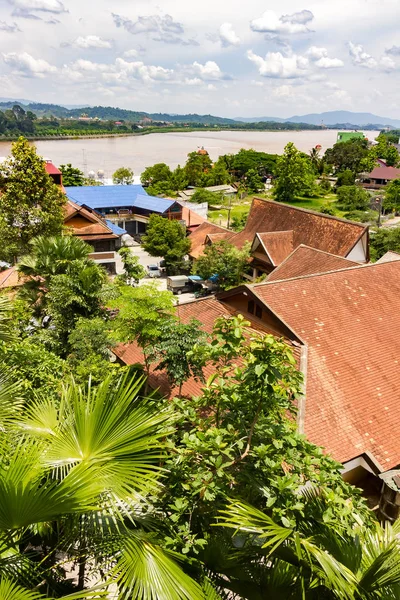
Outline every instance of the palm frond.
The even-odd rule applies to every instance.
[[[176,561],[177,555],[164,549],[135,532],[125,537],[117,565],[113,571],[120,590],[121,599],[150,600],[205,600],[206,596],[199,585],[185,573]]]
[[[0,340],[6,342],[13,340],[14,336],[10,328],[10,319],[11,303],[9,299],[5,296],[0,296]]]
[[[3,367],[0,367],[0,427],[3,427],[17,418],[19,414],[23,404],[22,398],[18,396],[20,387],[18,383],[11,382],[9,375],[5,371]]]
[[[27,589],[16,583],[6,578],[2,578],[0,581],[0,596],[1,600],[43,600],[49,596],[42,595],[39,591]],[[73,600],[92,598],[104,597],[108,595],[108,591],[104,589],[104,586],[98,587],[71,594],[63,597],[64,599]]]

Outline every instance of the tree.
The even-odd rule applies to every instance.
[[[400,227],[393,227],[389,228],[380,228],[377,230],[371,232],[370,246],[371,260],[375,261],[382,257],[387,251],[392,251],[400,253]]]
[[[163,257],[168,271],[179,268],[185,255],[190,251],[190,241],[186,236],[185,228],[176,220],[170,220],[155,214],[150,215],[150,216],[145,236],[143,236],[142,241],[143,249],[152,256],[157,257]]]
[[[291,142],[286,145],[283,155],[278,158],[276,169],[277,178],[273,192],[276,200],[284,202],[292,202],[296,197],[300,195],[308,188],[312,187],[315,178],[312,172],[311,165],[308,159],[303,156]]]
[[[249,169],[246,175],[246,186],[249,191],[257,193],[257,192],[264,189],[264,186],[262,181],[260,177],[255,169]]]
[[[237,248],[228,242],[222,241],[206,246],[203,254],[194,263],[193,271],[204,279],[208,279],[214,275],[218,275],[218,284],[220,288],[225,289],[239,285],[243,279],[243,274],[246,270],[250,257],[250,244],[246,244],[241,250]]]
[[[167,596],[178,600],[201,600],[204,596],[199,585],[184,572],[172,553],[163,549],[163,533],[152,516],[150,497],[157,492],[162,471],[160,463],[165,454],[166,440],[172,425],[171,411],[139,396],[142,380],[130,380],[125,377],[116,382],[108,377],[97,387],[81,387],[72,382],[65,385],[60,402],[46,398],[39,398],[23,411],[16,410],[8,417],[3,408],[0,418],[2,429],[0,452],[1,459],[0,486],[2,498],[0,520],[0,542],[2,549],[2,578],[0,592],[2,598],[34,600],[45,597],[31,590],[43,590],[47,597],[63,595],[66,591],[82,591],[70,597],[79,598],[98,597],[101,589],[85,590],[87,578],[101,582],[103,596],[112,580],[120,598],[134,597],[140,600],[164,600]],[[65,559],[78,565],[78,586],[72,585],[63,569]]]
[[[370,207],[371,198],[368,192],[359,186],[355,185],[347,186],[348,185],[343,185],[337,189],[337,202],[341,209],[349,211],[360,210],[368,210]]]
[[[122,247],[117,251],[121,257],[123,263],[124,269],[124,274],[120,275],[119,278],[121,280],[125,283],[133,282],[137,284],[139,280],[146,276],[146,271],[139,262],[139,258],[133,254],[132,250],[128,247]]]
[[[208,154],[209,153],[197,152],[196,151],[188,154],[188,158],[185,167],[185,173],[188,181],[188,185],[202,187],[207,186],[207,176],[210,172],[212,168],[212,162]]]
[[[204,343],[206,336],[200,328],[201,323],[193,318],[188,324],[179,322],[175,320],[167,320],[161,324],[160,334],[157,339],[153,347],[156,361],[160,361],[155,369],[165,371],[171,386],[178,386],[178,396],[181,396],[182,388],[183,383],[192,377],[196,380],[203,380],[203,361],[199,359],[197,354],[190,354],[194,346],[198,346]]]
[[[203,188],[197,188],[193,195],[190,197],[190,202],[201,204],[202,203],[207,203],[212,206],[220,203],[223,201],[222,194],[210,191]]]
[[[337,142],[333,147],[328,149],[325,154],[325,161],[329,164],[334,165],[337,171],[342,171],[348,169],[357,174],[362,170],[361,166],[361,161],[367,157],[369,153],[367,140],[357,139],[352,139],[345,142]]]
[[[125,286],[120,291],[120,296],[111,303],[112,307],[118,308],[118,315],[114,322],[114,327],[122,341],[131,342],[136,341],[143,352],[145,369],[148,377],[150,370],[150,366],[154,359],[152,348],[161,334],[161,328],[164,322],[172,318],[174,310],[173,295],[167,291],[161,291],[154,285],[142,285],[135,288]]]
[[[396,179],[389,182],[385,188],[385,194],[383,202],[383,208],[390,211],[397,212],[400,210],[400,179]]]
[[[150,167],[146,168],[141,175],[141,181],[143,185],[148,186],[154,186],[155,184],[169,182],[171,179],[172,173],[169,167],[164,163],[158,163]]]
[[[134,173],[132,169],[131,168],[121,167],[114,172],[113,177],[113,184],[127,185],[131,185],[133,182]]]
[[[273,154],[269,154],[262,152],[255,151],[254,149],[241,149],[238,153],[233,156],[226,155],[218,160],[224,159],[227,165],[227,169],[237,178],[241,178],[245,177],[249,170],[252,169],[256,170],[260,177],[265,177],[270,176],[275,173],[278,156]]]
[[[400,158],[399,154],[397,150],[394,146],[389,146],[386,153],[386,162],[387,166],[390,166],[397,167],[399,163]]]
[[[47,236],[57,235],[61,233],[63,226],[66,197],[53,182],[46,172],[44,162],[36,153],[35,147],[31,146],[26,139],[21,138],[12,145],[11,157],[2,165],[0,170],[3,181],[0,197],[0,238],[2,242],[0,250],[0,258],[9,262],[14,262],[16,258],[29,251],[29,244],[32,239],[40,235]]]
[[[218,160],[213,166],[207,177],[207,185],[212,186],[227,184],[231,179],[230,175],[225,166],[223,162]]]
[[[85,180],[84,173],[80,169],[73,167],[71,163],[64,165],[60,165],[60,170],[62,174],[63,181],[63,185],[67,187],[79,187],[85,185]]]
[[[348,169],[345,169],[345,170],[338,173],[336,184],[336,188],[339,188],[341,186],[354,186],[355,182],[355,176],[354,172]]]

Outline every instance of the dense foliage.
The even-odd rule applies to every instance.
[[[250,262],[250,244],[245,244],[241,250],[224,240],[206,246],[203,254],[195,261],[193,271],[205,280],[213,276],[217,276],[217,283],[220,288],[225,289],[239,285],[243,279],[243,273],[247,271],[249,260]]]
[[[304,155],[290,142],[286,145],[284,153],[277,161],[276,171],[277,179],[273,191],[275,199],[282,202],[292,202],[296,197],[301,195],[308,196],[314,194],[314,185],[315,177],[310,159]]]
[[[167,269],[171,273],[182,265],[182,261],[189,251],[190,247],[190,241],[186,236],[186,230],[178,220],[170,220],[156,214],[152,214],[149,219],[146,234],[142,239],[143,247],[151,256],[164,258]]]

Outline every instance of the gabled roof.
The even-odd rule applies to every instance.
[[[400,178],[400,169],[392,167],[381,166],[379,167],[375,167],[372,172],[371,172],[364,177],[371,179],[375,179],[392,180]]]
[[[93,209],[98,209],[111,208],[115,209],[122,208],[139,208],[155,212],[163,213],[169,210],[175,203],[175,201],[151,196],[147,195],[144,189],[141,185],[113,185],[109,186],[95,186],[67,187],[65,188],[68,198],[79,204],[83,204]]]
[[[400,260],[400,253],[393,251],[387,251],[380,259],[376,261],[378,263],[394,261]]]
[[[303,244],[341,256],[346,256],[353,248],[364,233],[368,231],[367,226],[305,209],[295,207],[271,200],[265,200],[254,197],[244,231],[232,235],[230,242],[241,248],[246,241],[253,242],[256,233],[261,233],[283,231],[293,231],[293,248]]]
[[[267,277],[268,282],[273,281],[289,279],[295,277],[327,272],[354,266],[361,266],[353,261],[319,250],[304,245],[300,245]]]
[[[61,171],[51,162],[46,161],[45,164],[45,169],[48,175],[62,175]]]
[[[279,265],[293,250],[293,231],[276,231],[278,232],[257,233],[253,242],[252,251],[257,252],[257,242],[259,242],[270,260],[271,264],[275,266]]]
[[[65,218],[64,222],[65,226],[72,228],[73,234],[86,241],[102,239],[115,239],[126,233],[123,229],[118,227],[110,222],[104,219],[94,211],[88,207],[82,206],[70,200],[68,200],[65,206]]]
[[[190,256],[194,258],[198,258],[203,252],[206,244],[206,238],[211,234],[233,234],[229,230],[214,224],[208,221],[205,221],[191,233],[189,238],[191,242]]]
[[[400,420],[400,379],[399,375],[400,355],[400,313],[399,309],[400,287],[400,261],[353,267],[331,272],[249,286],[264,304],[302,339],[308,348],[304,432],[311,441],[326,448],[339,462],[345,462],[368,451],[372,453],[385,471],[400,464],[400,445],[398,439],[398,424]]]

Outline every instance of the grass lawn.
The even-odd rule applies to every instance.
[[[337,198],[336,194],[332,193],[323,196],[313,198],[299,197],[294,201],[287,204],[297,207],[309,209],[315,211],[320,212],[322,208],[335,202]],[[231,222],[234,216],[239,217],[243,215],[247,215],[250,209],[251,203],[254,196],[272,199],[272,195],[260,194],[253,194],[241,200],[236,199],[232,201],[231,214]],[[221,206],[215,207],[209,206],[208,219],[215,224],[225,227],[227,226],[228,214],[228,209]],[[344,214],[335,207],[335,215],[340,217]]]

